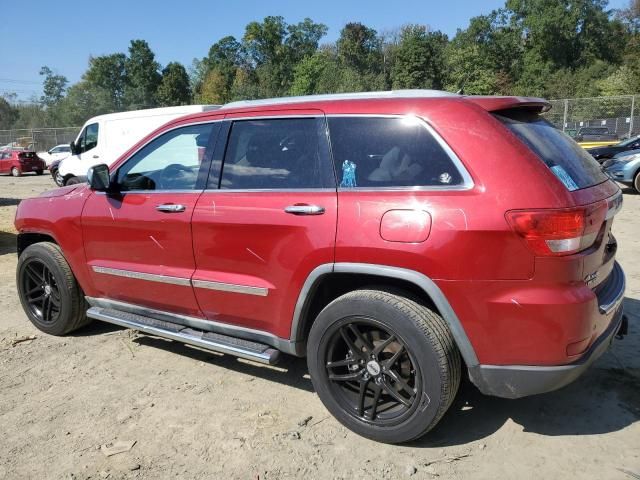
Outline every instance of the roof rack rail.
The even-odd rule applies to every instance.
[[[424,98],[455,97],[460,95],[444,91],[437,90],[415,89],[408,89],[406,90],[378,91],[372,92],[345,93],[282,97],[254,100],[246,100],[230,102],[222,106],[221,109],[235,108],[294,103],[301,103],[321,101],[344,100],[371,99],[398,98]]]

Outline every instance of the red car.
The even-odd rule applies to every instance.
[[[159,128],[126,153],[110,168],[100,164],[89,171],[89,184],[60,188],[20,203],[16,219],[19,259],[17,278],[20,299],[29,319],[42,331],[60,336],[96,319],[208,349],[271,364],[282,354],[306,356],[312,382],[322,402],[348,429],[390,444],[412,440],[432,429],[453,402],[463,373],[485,394],[513,398],[555,390],[574,380],[609,347],[615,334],[626,332],[622,306],[626,279],[615,258],[617,246],[610,227],[622,204],[621,192],[586,152],[540,116],[550,106],[545,100],[514,97],[472,97],[427,90],[304,97],[232,103],[215,111],[187,116]]]
[[[38,157],[34,151],[30,151],[18,149],[8,149],[0,151],[0,174],[10,174],[15,177],[20,177],[23,173],[32,172],[41,176],[46,168],[45,162]]]

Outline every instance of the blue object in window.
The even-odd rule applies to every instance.
[[[572,178],[566,171],[562,166],[556,165],[550,168],[556,176],[565,186],[569,191],[574,191],[578,189],[578,186]]]
[[[342,165],[342,171],[343,173],[342,180],[340,185],[341,187],[352,188],[357,186],[356,181],[356,165],[353,161],[345,160]]]

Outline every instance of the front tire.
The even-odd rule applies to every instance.
[[[460,355],[449,330],[442,317],[425,306],[398,293],[381,290],[357,290],[339,297],[323,309],[312,326],[307,347],[308,366],[313,384],[321,400],[330,412],[347,428],[367,438],[387,443],[400,443],[413,440],[425,434],[435,426],[452,403],[459,387],[461,371]]]
[[[37,176],[43,175],[43,170],[36,170],[35,172]]]
[[[20,177],[22,174],[21,170],[17,167],[12,167],[11,171],[11,175],[14,177]]]
[[[90,322],[86,315],[87,306],[83,293],[58,245],[46,242],[34,244],[26,248],[19,258],[16,274],[16,279],[20,301],[28,318],[39,330],[52,335],[61,336],[79,328]]]
[[[636,191],[636,192],[640,193],[640,171],[638,171],[635,176],[634,181],[634,187]]]
[[[78,184],[82,183],[82,182],[79,178],[75,176],[71,176],[71,177],[67,179],[64,183],[65,186],[75,185]]]

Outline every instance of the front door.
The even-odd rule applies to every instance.
[[[178,127],[160,135],[130,157],[113,175],[118,184],[119,192],[113,194],[93,193],[87,201],[83,212],[82,223],[86,256],[93,282],[101,297],[187,315],[199,316],[200,312],[189,281],[195,269],[190,222],[197,201],[205,185],[209,164],[206,152],[219,129],[220,122]]]
[[[77,141],[78,145],[78,158],[87,169],[91,166],[101,163],[99,154],[100,150],[98,147],[99,135],[99,123],[93,123],[85,127],[79,136]]]
[[[325,121],[322,111],[269,112],[270,118],[243,119],[226,117],[214,155],[214,167],[223,160],[221,175],[211,177],[207,188],[197,203],[192,222],[196,268],[193,278],[194,291],[199,304],[207,318],[256,330],[265,331],[282,338],[288,338],[296,300],[309,273],[319,265],[333,263],[337,213],[337,198],[335,180],[330,160]]]

